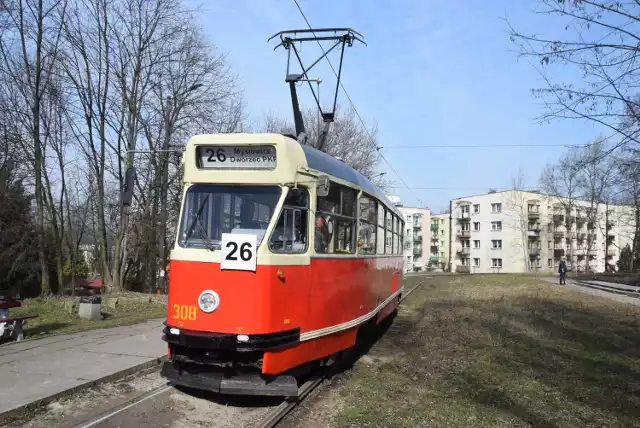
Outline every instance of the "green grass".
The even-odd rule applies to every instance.
[[[25,339],[35,339],[52,334],[68,333],[108,327],[133,324],[146,319],[165,318],[167,313],[166,304],[156,297],[152,298],[153,302],[149,302],[149,298],[144,299],[145,295],[141,295],[137,293],[128,293],[128,295],[120,298],[118,305],[114,308],[107,307],[104,300],[112,296],[103,296],[102,307],[101,311],[103,316],[103,320],[93,321],[79,318],[77,313],[71,313],[65,307],[65,300],[58,298],[43,299],[39,298],[25,300],[20,308],[10,309],[10,316],[31,313],[39,314],[39,318],[31,319],[27,322]]]
[[[640,426],[640,308],[545,283],[533,276],[505,275],[409,278],[405,287],[410,288],[419,281],[426,281],[405,302],[390,328],[366,356],[362,358],[331,393],[342,402],[333,422],[342,427],[613,427]]]

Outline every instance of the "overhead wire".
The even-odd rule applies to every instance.
[[[397,177],[407,190],[415,197],[417,201],[425,207],[428,207],[407,184],[380,151],[380,147],[377,147],[377,151],[381,158]],[[338,80],[339,85],[349,102],[351,106],[371,141],[375,141],[368,129],[365,123],[348,93],[341,80]],[[297,0],[293,0],[306,23],[309,29],[313,31],[313,29],[310,23]],[[338,78],[338,74],[327,55],[325,58],[337,79]],[[315,40],[324,54],[326,54],[325,50],[319,40]],[[316,38],[316,33],[312,31],[312,32]]]

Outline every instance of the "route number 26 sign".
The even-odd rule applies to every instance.
[[[256,271],[257,236],[253,234],[241,234],[223,233],[221,237],[222,241],[221,246],[222,253],[221,270],[233,270]]]

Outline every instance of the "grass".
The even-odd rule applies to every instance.
[[[10,316],[31,313],[39,314],[39,318],[31,319],[27,321],[25,340],[38,338],[53,334],[69,333],[101,328],[133,324],[142,320],[166,317],[167,310],[166,305],[162,298],[154,297],[149,302],[149,296],[136,293],[127,293],[127,295],[119,297],[118,304],[113,308],[106,305],[106,299],[113,296],[103,296],[101,312],[103,320],[93,321],[83,319],[78,317],[77,313],[72,313],[64,306],[68,300],[57,298],[38,298],[25,300],[20,308],[10,309]]]
[[[640,308],[545,283],[533,276],[504,275],[408,278],[406,289],[424,279],[425,284],[410,296],[387,332],[338,384],[328,399],[339,401],[333,423],[341,427],[622,427],[640,426]]]

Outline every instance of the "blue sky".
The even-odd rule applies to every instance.
[[[544,164],[557,160],[564,148],[460,148],[394,149],[394,146],[420,145],[545,144],[581,144],[607,132],[587,122],[568,121],[540,124],[535,119],[543,110],[540,102],[531,95],[531,89],[543,86],[539,73],[529,60],[517,57],[504,16],[521,31],[556,36],[565,29],[562,22],[534,13],[535,1],[425,0],[368,1],[298,0],[313,27],[351,27],[362,33],[368,46],[356,44],[345,52],[343,83],[361,115],[369,125],[377,121],[379,142],[386,158],[414,192],[409,192],[385,165],[380,166],[396,187],[388,193],[399,195],[407,206],[421,206],[418,198],[435,212],[447,207],[449,200],[461,196],[486,192],[489,188],[508,188],[512,178],[521,167],[528,186],[535,187]],[[268,37],[283,29],[307,28],[293,0],[218,0],[207,2],[191,0],[189,5],[200,5],[199,20],[206,34],[221,51],[227,53],[230,66],[240,78],[250,118],[258,122],[266,111],[291,119],[291,108],[288,88],[284,80],[286,60],[285,50],[273,51],[273,44],[267,44]],[[321,98],[333,93],[335,77],[324,61],[310,74],[322,79]],[[307,65],[317,58],[320,48],[306,43],[301,56]],[[577,76],[561,68],[552,70],[551,76],[567,82]],[[301,101],[306,106],[314,105],[307,88]],[[337,101],[346,108],[349,102],[341,91]],[[338,55],[330,56],[334,65],[338,64]]]

